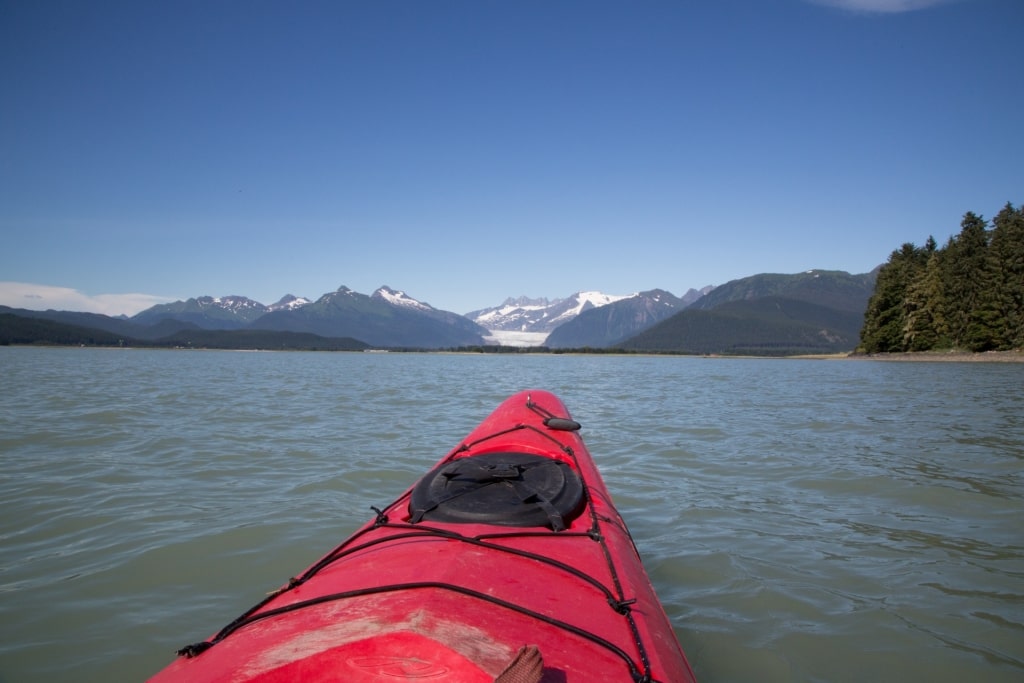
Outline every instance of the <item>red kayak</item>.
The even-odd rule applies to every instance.
[[[514,395],[501,405],[416,484],[328,554],[209,639],[189,646],[152,681],[342,681],[362,683],[405,680],[470,683],[592,683],[597,681],[684,682],[696,680],[640,560],[631,537],[563,403],[549,392],[533,391]]]

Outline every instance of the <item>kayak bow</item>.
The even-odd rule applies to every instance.
[[[640,560],[632,540],[570,415],[558,397],[543,390],[512,395],[416,484],[328,554],[208,639],[187,647],[151,681],[348,681],[356,683],[414,680],[472,683],[568,683],[602,681],[687,682],[696,680]]]

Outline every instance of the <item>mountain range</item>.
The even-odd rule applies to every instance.
[[[468,312],[465,316],[491,331],[510,331],[548,334],[559,326],[570,321],[584,311],[604,306],[626,298],[622,296],[609,295],[591,291],[581,291],[567,298],[550,300],[546,298],[532,299],[524,297],[506,299],[501,306]]]
[[[599,348],[614,347],[638,333],[674,315],[698,300],[713,287],[708,287],[702,293],[692,289],[681,299],[664,290],[656,289],[621,298],[604,306],[586,309],[554,329],[545,341],[545,345],[552,348]]]
[[[17,318],[43,319],[80,330],[96,330],[125,339],[175,345],[190,336],[189,343],[232,348],[260,338],[272,348],[329,348],[346,339],[343,348],[439,349],[477,347],[521,336],[510,345],[543,345],[555,349],[590,348],[620,348],[638,351],[705,353],[760,353],[837,351],[854,349],[877,272],[857,276],[837,271],[812,271],[793,275],[763,274],[689,292],[680,298],[660,288],[625,296],[582,291],[563,299],[507,299],[502,305],[461,315],[437,309],[385,285],[368,296],[343,286],[314,300],[288,295],[268,306],[243,296],[201,297],[155,306],[127,319],[64,311],[30,311],[0,307],[0,343],[21,343],[32,336],[22,328],[16,341],[3,333]]]

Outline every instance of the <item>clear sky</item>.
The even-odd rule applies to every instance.
[[[240,294],[270,305],[287,293],[314,299],[343,285],[366,294],[385,284],[438,308],[462,313],[499,304],[508,296],[564,297],[583,289],[621,295],[657,287],[676,293],[763,272],[793,273],[814,268],[868,272],[903,243],[948,239],[968,210],[990,218],[1007,202],[1024,203],[1024,167],[1020,153],[1024,122],[1024,3],[1020,0],[369,0],[359,2],[0,0],[0,305],[130,314],[164,300]]]

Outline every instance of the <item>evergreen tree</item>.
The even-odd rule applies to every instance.
[[[861,350],[869,353],[928,350],[953,347],[979,351],[1024,348],[1024,210],[1007,203],[994,220],[991,232],[985,220],[972,212],[966,213],[961,223],[961,232],[940,249],[931,236],[922,250],[909,243],[893,253],[879,272],[874,293],[868,305],[861,334]]]
[[[1016,209],[1008,202],[994,219],[990,247],[995,263],[995,289],[996,305],[1001,322],[998,348],[1008,349],[1015,348],[1019,349],[1024,348],[1024,207]]]
[[[961,232],[947,247],[946,289],[947,312],[953,344],[958,347],[979,351],[993,347],[992,312],[992,297],[989,293],[992,283],[988,249],[989,236],[985,219],[969,211],[961,223]]]
[[[905,324],[903,346],[907,351],[923,351],[950,346],[948,325],[945,318],[946,301],[942,275],[943,271],[942,258],[943,252],[939,250],[933,237],[929,237],[924,249],[925,263],[908,286],[904,302]]]
[[[907,324],[907,312],[904,304],[909,286],[923,267],[925,253],[910,243],[905,243],[900,250],[892,252],[888,261],[879,271],[874,293],[869,301],[861,334],[861,349],[867,353],[904,352]]]

